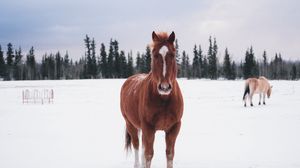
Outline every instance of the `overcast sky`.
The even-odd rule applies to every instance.
[[[262,52],[266,50],[269,58],[274,56],[276,52],[280,52],[285,59],[300,59],[300,1],[296,0],[202,0],[154,0],[148,1],[138,0],[23,0],[0,0],[0,45],[6,50],[7,42],[12,42],[15,48],[21,46],[26,54],[31,46],[35,47],[37,57],[41,57],[42,53],[59,51],[63,53],[67,50],[72,58],[76,59],[84,55],[84,48],[83,39],[86,34],[96,39],[98,53],[100,44],[104,42],[107,48],[110,38],[119,40],[121,50],[137,52],[138,51],[144,52],[146,45],[150,43],[152,31],[174,31],[178,39],[180,50],[186,50],[191,55],[193,46],[201,44],[203,50],[207,54],[208,39],[210,35],[217,38],[217,42],[219,46],[219,57],[223,58],[225,47],[228,47],[230,53],[238,62],[243,58],[246,50],[252,45],[255,52],[255,56],[261,58]]]

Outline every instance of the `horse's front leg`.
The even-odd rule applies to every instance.
[[[166,135],[165,139],[166,143],[166,150],[167,164],[167,168],[173,168],[173,160],[175,151],[174,150],[176,139],[179,132],[181,126],[181,122],[178,122],[170,129],[166,131],[165,130]]]
[[[154,129],[150,127],[144,126],[142,129],[142,137],[143,145],[142,164],[142,168],[150,168],[151,164],[151,161],[153,157],[154,152],[153,147],[154,140],[155,136],[155,131]]]

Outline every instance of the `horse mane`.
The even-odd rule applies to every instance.
[[[169,37],[169,34],[166,32],[156,32],[156,34],[160,40],[162,42],[167,41]],[[149,47],[153,49],[155,44],[155,42],[152,42],[149,46],[151,46]]]
[[[169,38],[169,34],[166,32],[159,32],[155,34],[162,40],[167,40]]]

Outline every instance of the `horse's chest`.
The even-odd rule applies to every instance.
[[[164,110],[159,110],[157,111],[148,118],[148,122],[155,127],[156,130],[166,130],[173,126],[176,123],[177,119],[176,114],[172,111],[166,109]]]

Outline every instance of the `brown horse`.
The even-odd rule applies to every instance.
[[[259,95],[259,105],[261,105],[261,98],[263,95],[263,103],[265,106],[265,97],[267,93],[268,98],[270,97],[272,90],[272,85],[271,87],[268,81],[265,77],[262,76],[257,79],[258,78],[248,78],[245,83],[245,89],[243,98],[244,102],[244,106],[246,107],[246,101],[247,97],[246,97],[248,94],[250,101],[250,105],[253,106],[252,99],[253,95],[256,93],[260,94]]]
[[[135,152],[135,168],[140,167],[139,156],[139,130],[142,130],[142,167],[150,168],[152,158],[154,153],[153,146],[156,131],[161,130],[165,132],[167,168],[172,168],[173,166],[174,150],[175,142],[181,126],[181,118],[183,114],[183,98],[178,84],[176,78],[177,71],[175,53],[176,51],[174,47],[175,33],[173,32],[169,35],[165,32],[156,34],[154,31],[151,36],[153,41],[151,55],[152,59],[151,64],[151,71],[147,74],[139,74],[129,77],[122,86],[121,93],[121,100],[120,102],[122,114],[126,122],[126,149],[131,148],[131,144],[133,145]]]

